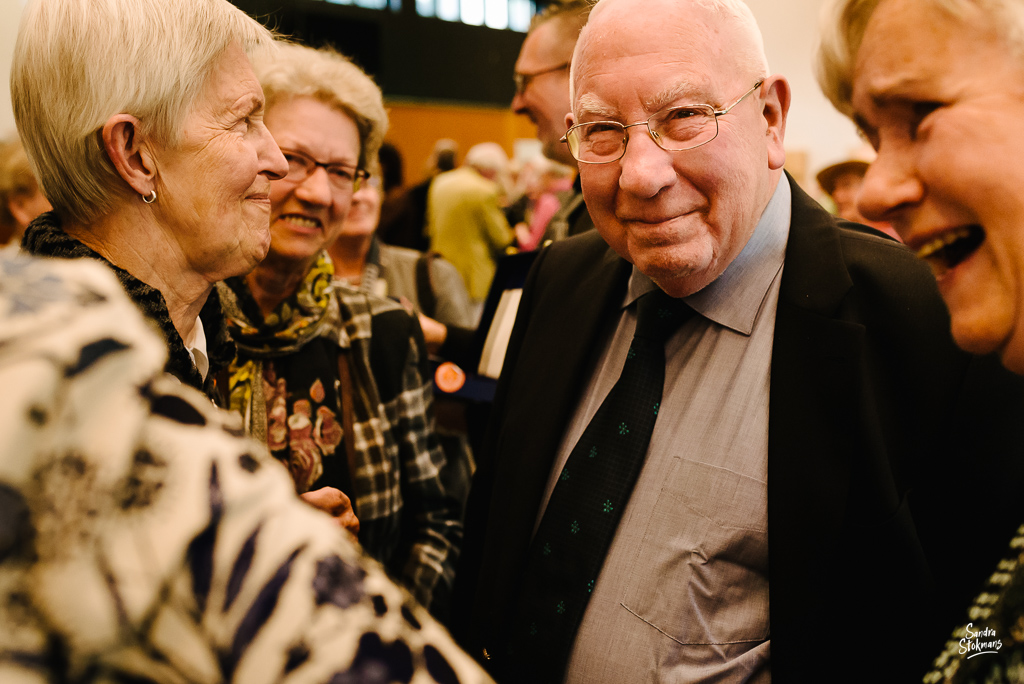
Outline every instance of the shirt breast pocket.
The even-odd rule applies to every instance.
[[[769,635],[768,606],[767,484],[721,467],[677,457],[654,506],[624,589],[622,605],[633,615],[683,645],[722,644],[765,641]]]

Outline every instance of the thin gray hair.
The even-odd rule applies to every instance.
[[[349,116],[357,126],[360,138],[359,167],[375,173],[378,169],[377,158],[388,127],[388,119],[380,89],[368,75],[348,58],[330,48],[315,49],[297,44],[281,42],[277,51],[271,58],[254,60],[254,68],[264,90],[268,112],[275,104],[299,97],[310,97]]]
[[[853,109],[851,104],[855,63],[869,21],[875,10],[885,0],[834,0],[823,9],[821,17],[821,34],[815,62],[816,78],[825,95],[839,111],[852,117]],[[970,13],[979,11],[991,21],[991,25],[1004,40],[1008,48],[1019,58],[1024,59],[1024,4],[1017,0],[919,0],[947,13],[954,18],[964,19]],[[918,27],[906,27],[911,31]]]
[[[206,83],[217,59],[232,45],[238,45],[250,58],[273,46],[273,34],[226,0],[32,0],[23,13],[12,61],[10,88],[17,127],[43,192],[60,215],[88,225],[133,194],[110,161],[104,149],[101,130],[111,116],[124,112],[140,120],[139,134],[173,146],[181,141],[181,125]]]

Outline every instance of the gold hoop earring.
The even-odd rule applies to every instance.
[[[157,200],[157,194],[154,188],[148,196],[142,196],[142,201],[147,204],[151,204]]]

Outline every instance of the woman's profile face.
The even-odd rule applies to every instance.
[[[379,223],[382,200],[382,192],[379,178],[375,176],[367,179],[353,195],[350,209],[346,218],[340,235],[354,237],[365,237],[371,235],[376,229]]]
[[[308,176],[296,172],[271,184],[271,252],[278,259],[299,262],[309,261],[336,239],[343,228],[352,202],[354,187],[350,184],[346,186],[341,171],[348,169],[354,172],[358,166],[361,148],[359,132],[355,123],[349,116],[336,109],[310,97],[299,97],[275,104],[267,113],[267,125],[281,149],[292,159],[303,158],[319,163]],[[322,165],[332,166],[337,171],[330,173]]]
[[[187,267],[213,281],[247,273],[265,257],[269,247],[270,181],[286,174],[288,166],[263,121],[263,92],[241,47],[232,46],[218,58],[208,80],[182,125],[182,138],[178,146],[154,145],[152,150],[156,174],[157,201],[151,205],[156,217],[179,247],[180,258]]]
[[[1024,180],[1024,72],[1017,51],[1008,46],[991,15],[977,4],[958,17],[922,0],[883,0],[870,18],[855,64],[852,99],[856,119],[879,154],[865,175],[858,202],[861,213],[873,220],[890,221],[908,246],[931,266],[941,293],[950,311],[952,335],[960,347],[975,353],[998,352],[1008,369],[1024,374],[1024,202],[1020,199]],[[913,26],[927,26],[927,31],[907,31]]]

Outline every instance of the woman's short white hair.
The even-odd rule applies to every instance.
[[[851,102],[855,61],[871,16],[883,0],[833,0],[822,12],[821,38],[816,59],[816,75],[823,92],[837,109],[848,116],[852,114]],[[1007,48],[1020,58],[1024,58],[1024,4],[1017,0],[918,0],[923,4],[929,4],[958,18],[979,13],[990,20],[991,24],[1004,39]],[[921,27],[907,27],[907,30],[919,30]]]
[[[254,60],[254,69],[265,92],[267,112],[276,104],[297,97],[311,97],[349,116],[357,126],[361,143],[359,167],[375,173],[379,169],[376,160],[388,126],[388,120],[380,89],[366,73],[343,55],[329,48],[316,49],[282,41],[272,57]]]
[[[60,215],[88,224],[106,213],[132,193],[106,156],[100,131],[110,116],[124,112],[140,119],[140,134],[173,146],[179,142],[181,125],[205,84],[215,61],[230,46],[237,43],[251,58],[274,45],[273,34],[225,0],[32,0],[24,11],[15,48],[11,72],[11,96],[18,129],[45,195]]]

